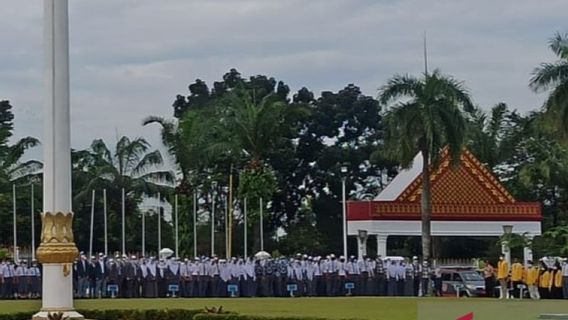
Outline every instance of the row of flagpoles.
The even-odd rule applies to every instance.
[[[17,228],[16,185],[13,185],[12,191],[13,211],[13,237],[14,259],[19,260],[18,244],[17,237]],[[125,215],[125,188],[121,189],[121,250],[123,254],[127,254],[125,228],[126,224]],[[175,254],[179,258],[179,230],[178,207],[178,196],[177,193],[174,197],[173,211],[175,246]],[[92,190],[90,220],[89,247],[89,257],[93,256],[94,226],[96,191]],[[30,184],[31,202],[31,240],[32,248],[31,257],[35,260],[35,225],[34,192],[34,185]],[[197,193],[193,193],[193,249],[194,255],[198,256],[197,247],[197,227],[198,197]],[[107,200],[106,189],[103,189],[103,217],[104,239],[104,254],[108,255]],[[211,232],[210,232],[211,256],[215,255],[215,211],[216,207],[215,198],[213,196],[210,217]],[[248,228],[247,215],[248,205],[246,197],[243,202],[244,232],[243,240],[244,248],[243,257],[248,258]],[[229,217],[229,212],[228,199],[225,199],[225,248],[231,247],[231,227]],[[162,206],[161,195],[162,194],[158,193],[158,203],[156,209],[159,218],[157,227],[158,235],[158,252],[162,249],[161,220],[161,210]],[[263,209],[264,209],[263,199],[259,199],[260,219],[260,250],[264,251]],[[141,222],[142,230],[142,254],[146,255],[145,241],[146,227],[145,218],[146,214],[142,212]]]

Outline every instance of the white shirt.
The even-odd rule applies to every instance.
[[[564,277],[568,277],[568,263],[566,263],[562,265],[562,273]]]

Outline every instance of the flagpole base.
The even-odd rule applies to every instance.
[[[49,315],[52,314],[56,314],[60,312],[63,314],[61,318],[62,319],[72,319],[81,320],[85,317],[74,310],[61,311],[63,310],[55,311],[43,311],[43,310],[33,315],[32,320],[49,320]]]

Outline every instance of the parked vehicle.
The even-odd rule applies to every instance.
[[[442,268],[442,293],[444,296],[477,297],[485,296],[485,285],[483,277],[473,268]]]

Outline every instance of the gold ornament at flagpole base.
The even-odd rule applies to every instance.
[[[46,212],[41,214],[42,223],[41,243],[36,254],[37,258],[40,263],[59,263],[68,264],[73,263],[78,256],[79,253],[74,241],[72,226],[73,218],[73,213],[69,213],[65,214],[61,212],[55,214],[48,212]]]

